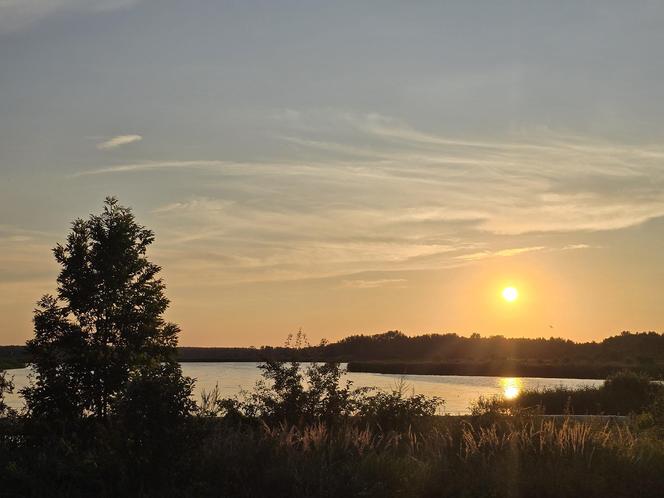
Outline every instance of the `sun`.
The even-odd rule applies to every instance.
[[[519,295],[518,290],[514,287],[509,286],[503,289],[502,293],[502,297],[507,301],[509,302],[513,302],[518,299]]]

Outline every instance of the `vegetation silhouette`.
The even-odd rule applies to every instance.
[[[507,338],[501,335],[482,337],[478,333],[466,338],[453,333],[407,336],[398,330],[372,335],[353,335],[336,342],[305,347],[296,352],[302,361],[319,361],[348,362],[349,370],[354,371],[401,374],[473,375],[585,378],[602,378],[622,370],[628,369],[659,377],[664,376],[664,334],[653,332],[630,333],[626,331],[598,342],[577,343],[559,338]],[[185,347],[177,349],[179,361],[259,361],[267,356],[276,360],[287,361],[293,359],[293,348],[264,346],[260,348],[199,348]]]
[[[5,395],[12,393],[14,388],[12,379],[7,375],[5,371],[0,370],[0,417],[7,416],[12,411],[6,403],[5,399]]]
[[[26,402],[25,423],[29,444],[39,449],[37,456],[49,455],[55,466],[40,469],[47,476],[70,460],[68,453],[74,448],[83,449],[104,440],[107,451],[123,453],[129,462],[124,477],[137,483],[158,482],[160,472],[169,468],[167,454],[182,444],[180,427],[196,406],[191,397],[193,380],[183,376],[176,358],[178,327],[165,321],[162,316],[169,303],[164,293],[164,285],[158,274],[161,268],[147,259],[147,250],[154,240],[153,233],[136,222],[130,209],[120,205],[116,198],[109,197],[105,201],[102,213],[74,221],[65,244],[56,246],[53,253],[61,268],[57,281],[57,296],[46,295],[39,300],[34,315],[34,338],[28,341],[27,348],[34,377],[32,383],[21,392]]]
[[[242,361],[257,362],[267,358],[277,361],[289,361],[296,358],[303,361],[348,362],[351,371],[403,374],[530,376],[535,377],[600,378],[628,369],[655,377],[664,377],[664,334],[653,332],[630,333],[626,331],[598,342],[577,343],[559,338],[508,338],[501,336],[483,337],[476,333],[467,338],[453,333],[408,336],[397,331],[371,335],[354,335],[335,342],[305,347],[295,350],[291,347],[177,347],[177,361],[187,362]],[[0,346],[0,366],[18,368],[30,360],[22,346]]]
[[[35,336],[27,344],[35,377],[33,385],[22,390],[31,416],[73,420],[89,417],[101,419],[136,402],[131,395],[156,376],[160,379],[164,403],[172,402],[181,412],[191,392],[191,380],[182,379],[175,356],[179,328],[174,324],[165,322],[162,317],[169,303],[164,294],[164,284],[158,276],[160,267],[149,261],[145,254],[155,238],[151,231],[137,224],[130,209],[120,206],[116,198],[108,197],[101,214],[74,221],[65,245],[58,244],[53,251],[57,262],[61,265],[56,296],[46,295],[40,299],[34,316]]]
[[[382,392],[370,387],[353,388],[351,380],[341,381],[346,372],[338,363],[311,363],[305,366],[296,360],[284,362],[267,359],[259,367],[262,371],[262,380],[258,381],[253,391],[244,393],[236,398],[219,399],[215,402],[218,411],[215,413],[228,419],[249,422],[259,421],[270,426],[281,425],[302,427],[307,425],[322,424],[329,428],[353,423],[383,429],[404,429],[430,420],[442,406],[444,402],[440,398],[407,393],[406,384],[398,383],[391,392]],[[296,352],[306,347],[306,336],[301,332],[288,338],[287,343]]]

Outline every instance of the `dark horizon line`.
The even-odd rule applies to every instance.
[[[570,341],[576,344],[597,344],[607,339],[625,334],[637,335],[642,334],[649,334],[664,335],[664,332],[658,332],[653,330],[632,332],[626,330],[612,335],[608,335],[601,339],[586,341],[579,341],[559,336],[551,336],[547,337],[543,336],[529,337],[519,336],[512,337],[501,334],[485,335],[478,334],[480,337],[473,337],[474,333],[467,335],[462,335],[454,332],[436,333],[423,333],[411,335],[398,330],[390,330],[383,332],[379,332],[371,334],[351,334],[334,341],[331,341],[326,344],[334,344],[353,337],[374,337],[384,335],[393,332],[399,333],[409,338],[413,338],[429,336],[448,336],[452,335],[466,339],[485,339],[500,338],[508,340],[557,340]],[[203,349],[247,349],[274,348],[293,349],[293,347],[282,344],[278,345],[263,344],[259,346],[254,345],[236,346],[204,345],[206,346],[178,345],[177,348]],[[0,344],[0,347],[24,347],[26,344]],[[319,347],[321,344],[310,344],[302,348],[312,348]]]

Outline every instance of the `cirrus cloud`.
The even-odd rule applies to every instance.
[[[126,135],[118,135],[98,144],[97,147],[100,150],[106,150],[113,149],[118,147],[136,142],[141,141],[143,137],[137,134],[130,134]]]

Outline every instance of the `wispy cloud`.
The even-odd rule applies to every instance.
[[[587,244],[570,244],[565,246],[561,249],[566,250],[571,250],[590,249],[595,247]]]
[[[495,257],[507,257],[514,256],[526,253],[541,251],[547,249],[545,246],[534,246],[532,247],[526,247],[512,248],[494,251],[484,251],[460,255],[456,257],[456,259],[468,261],[472,261]]]
[[[396,279],[388,278],[390,279],[379,279],[369,280],[361,279],[343,280],[343,286],[346,287],[361,289],[371,289],[388,286],[393,286],[396,284],[402,284],[408,280],[400,278]]]
[[[291,174],[305,174],[318,175],[323,173],[314,165],[291,162],[278,163],[272,162],[243,162],[220,160],[167,160],[159,161],[155,160],[121,164],[76,172],[71,176],[76,177],[96,175],[103,175],[172,169],[216,171],[220,174],[232,175],[237,174],[248,174],[261,175],[278,173],[283,176]]]
[[[11,283],[17,283],[30,281],[36,279],[44,280],[45,276],[52,275],[55,264],[53,260],[48,257],[51,248],[58,239],[59,235],[53,233],[27,229],[20,227],[0,224],[0,286]]]
[[[224,165],[231,164],[224,161],[209,161],[194,160],[190,161],[148,161],[110,166],[91,170],[87,170],[74,173],[74,177],[120,173],[127,173],[154,170],[169,169],[178,169],[201,168],[219,167]]]
[[[140,135],[134,134],[129,134],[127,135],[119,135],[98,144],[97,147],[100,150],[106,150],[113,149],[118,147],[140,141],[144,138]]]
[[[231,161],[226,158],[129,162],[79,172],[75,176],[132,174],[136,172],[181,171],[186,185],[178,198],[171,198],[152,208],[152,216],[169,255],[169,271],[213,282],[272,280],[345,275],[368,271],[402,271],[436,269],[471,264],[490,258],[518,257],[531,253],[586,248],[579,233],[629,227],[664,214],[664,148],[658,145],[609,143],[594,139],[545,132],[490,139],[448,137],[421,131],[384,116],[288,111],[273,118],[285,123],[279,134],[296,153],[276,161]]]

